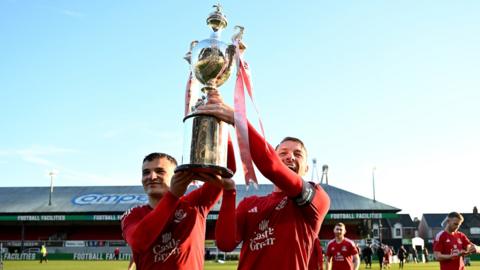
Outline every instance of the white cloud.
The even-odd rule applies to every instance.
[[[177,129],[167,130],[160,128],[151,128],[148,124],[144,123],[131,123],[127,125],[124,125],[120,128],[114,128],[107,130],[100,134],[100,137],[104,139],[112,139],[120,137],[131,136],[132,134],[137,136],[148,137],[164,140],[175,140],[179,138],[179,136],[183,136],[181,129]],[[177,132],[174,131],[177,130]]]
[[[85,17],[85,14],[80,12],[64,9],[63,9],[59,11],[61,12],[61,13],[70,17],[79,18]]]
[[[121,131],[119,130],[111,130],[104,132],[101,136],[102,138],[109,139],[114,138],[120,135],[121,133]]]
[[[100,185],[104,186],[113,185],[138,185],[141,183],[138,177],[125,175],[119,176],[108,174],[103,175],[87,172],[82,172],[65,168],[60,168],[56,183],[56,185],[67,186],[79,186]]]
[[[48,158],[51,157],[61,155],[68,153],[74,153],[78,151],[72,149],[56,147],[57,146],[41,146],[35,145],[28,148],[10,150],[0,149],[0,156],[7,158],[14,157],[18,157],[22,159],[27,162],[39,165],[46,166],[53,166],[56,164]],[[6,163],[5,159],[2,163]]]
[[[73,18],[82,18],[86,16],[86,14],[81,12],[69,9],[62,8],[49,6],[43,5],[38,6],[48,11],[49,12],[55,12],[53,13],[64,15]]]

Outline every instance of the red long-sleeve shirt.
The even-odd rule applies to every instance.
[[[457,252],[465,251],[471,243],[471,242],[463,233],[458,231],[451,233],[444,231],[438,232],[434,240],[433,250],[441,253],[442,254],[451,254]],[[463,260],[463,256],[457,256],[447,260],[440,260],[440,270],[461,270],[465,269],[464,261]]]
[[[206,216],[221,194],[222,189],[206,182],[203,186],[178,199],[168,191],[153,210],[149,205],[138,206],[127,211],[122,219],[122,228],[125,239],[132,248],[137,270],[156,269],[203,269],[204,255],[204,247]]]
[[[218,248],[225,251],[231,251],[243,240],[238,269],[285,269],[292,270],[296,269],[303,270],[308,268],[308,262],[314,246],[314,242],[318,235],[322,221],[328,210],[330,202],[327,193],[319,186],[312,183],[304,183],[314,185],[316,192],[311,204],[299,207],[292,199],[301,193],[304,182],[300,176],[285,166],[276,153],[273,147],[269,145],[265,148],[264,139],[249,124],[249,136],[252,159],[262,174],[284,192],[275,192],[263,197],[253,196],[243,199],[235,212],[235,191],[225,191],[216,227],[216,239]]]
[[[131,247],[137,270],[160,269],[179,269],[198,270],[203,269],[204,257],[204,245],[206,225],[206,218],[210,210],[219,199],[222,189],[210,183],[205,183],[199,188],[182,197],[178,198],[169,191],[165,194],[153,210],[148,204],[132,208],[123,215],[121,224],[124,238]],[[235,173],[236,169],[233,146],[229,136],[227,159],[227,167]]]
[[[323,257],[323,250],[319,239],[317,237],[314,242],[314,246],[309,262],[308,266],[308,270],[323,270],[323,266],[324,262]]]
[[[345,237],[340,243],[336,243],[336,239],[329,241],[326,252],[327,260],[329,262],[331,258],[331,265],[332,265],[331,269],[336,270],[350,270],[354,269],[354,265],[353,260],[354,256],[358,254],[358,250],[355,245],[353,241]]]

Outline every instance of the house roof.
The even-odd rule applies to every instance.
[[[401,209],[394,207],[378,201],[373,201],[373,200],[351,192],[335,187],[331,185],[321,185],[328,194],[331,200],[330,211],[343,211],[341,212],[350,211],[354,212],[357,211],[363,211],[368,210],[374,212],[386,212],[395,213],[401,211]]]
[[[442,228],[441,223],[445,218],[448,214],[449,213],[429,213],[427,214],[423,214],[422,218],[430,228]],[[472,227],[480,227],[480,214],[476,213],[461,213],[464,218],[464,221],[460,229],[467,230]]]
[[[398,223],[402,224],[403,227],[406,227],[417,228],[418,226],[411,218],[409,214],[398,214],[398,218],[394,218],[388,219],[385,221],[388,222],[390,227],[393,227],[394,224]]]

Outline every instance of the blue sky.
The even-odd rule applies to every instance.
[[[429,212],[470,211],[479,201],[476,186],[479,180],[480,132],[478,121],[480,114],[480,34],[480,1],[306,1],[302,2],[254,1],[227,1],[222,3],[229,25],[221,38],[227,42],[233,33],[233,26],[239,24],[246,28],[244,39],[248,47],[245,57],[251,68],[256,101],[268,140],[274,144],[287,135],[300,137],[306,142],[311,158],[317,158],[319,166],[328,163],[330,184],[368,197],[372,196],[372,168],[376,167],[376,196],[378,200],[402,209],[414,216]],[[57,169],[56,185],[135,185],[140,183],[140,160],[149,152],[165,151],[181,159],[183,130],[182,119],[184,89],[189,67],[183,59],[191,40],[208,38],[210,31],[204,22],[215,1],[43,1],[0,0],[0,186],[49,186],[48,170]],[[228,103],[233,104],[233,77],[220,89]],[[254,124],[259,122],[250,106],[249,117]],[[241,174],[236,174],[236,182],[243,183]]]

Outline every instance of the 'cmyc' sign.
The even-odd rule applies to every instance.
[[[116,204],[144,204],[148,202],[148,197],[144,194],[104,194],[95,193],[91,194],[88,194],[75,197],[71,200],[74,205],[98,205],[105,204],[109,205]]]

